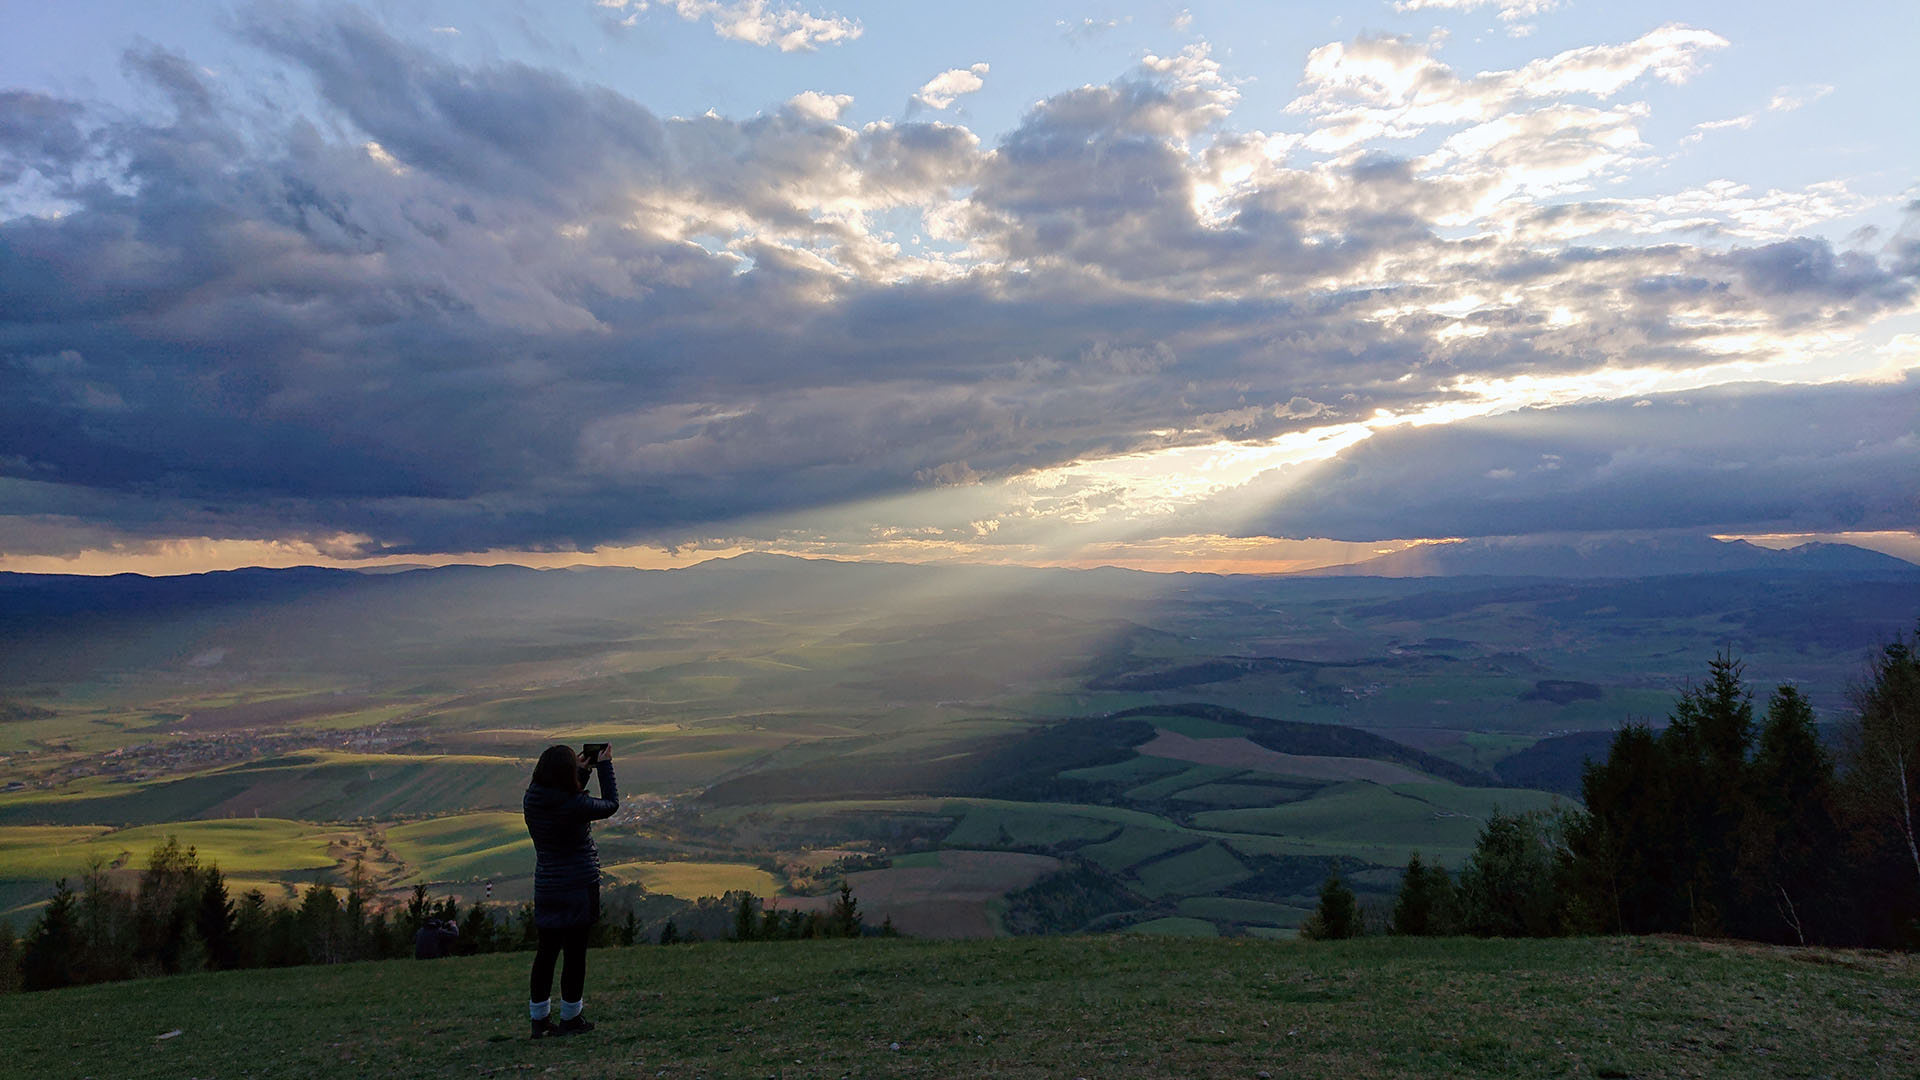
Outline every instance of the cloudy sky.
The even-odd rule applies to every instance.
[[[674,565],[748,549],[868,557],[1261,570],[1351,559],[1426,539],[1627,531],[1854,539],[1920,559],[1920,138],[1911,118],[1913,17],[1906,4],[1700,6],[1549,0],[1385,0],[1345,4],[874,3],[767,0],[395,0],[367,5],[82,2],[11,7],[0,47],[0,570],[168,572],[261,563],[486,560]]]

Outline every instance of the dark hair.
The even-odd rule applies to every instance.
[[[578,792],[584,789],[579,774],[577,757],[572,747],[565,745],[554,745],[545,750],[538,760],[532,776],[532,784],[557,789],[568,792]]]

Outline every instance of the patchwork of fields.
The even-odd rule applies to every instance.
[[[1002,932],[1005,901],[1069,864],[1104,875],[1123,904],[1088,921],[1183,933],[1283,933],[1298,926],[1327,867],[1344,865],[1365,893],[1368,869],[1398,867],[1413,850],[1452,866],[1465,857],[1487,812],[1549,809],[1557,800],[1544,792],[1466,787],[1388,761],[1267,749],[1251,740],[1261,729],[1177,712],[1100,725],[1110,737],[1078,752],[1121,760],[1057,770],[1050,779],[1089,798],[1041,800],[967,795],[807,801],[684,809],[639,800],[597,831],[610,880],[689,899],[740,891],[776,898],[788,881],[770,868],[826,851],[839,858],[891,851],[890,861],[848,874],[870,918],[927,936],[985,936]],[[93,868],[131,875],[163,838],[173,835],[238,882],[340,881],[353,864],[394,893],[418,883],[474,898],[491,884],[497,900],[524,898],[532,869],[532,849],[516,809],[465,809],[517,801],[525,764],[502,758],[311,752],[178,778],[130,784],[88,784],[60,794],[17,794],[0,805],[3,820],[42,819],[89,824],[9,824],[0,828],[0,863],[17,899],[27,882],[81,876]],[[1013,743],[1051,760],[1045,726]],[[171,822],[101,824],[99,818],[122,813],[132,819],[180,814]],[[789,896],[776,904],[805,909],[824,905],[825,897]],[[870,829],[887,822],[906,823],[891,845]],[[695,856],[729,850],[760,853],[750,860]],[[266,809],[276,816],[223,816],[236,808]],[[278,816],[318,807],[324,814]]]
[[[1864,651],[1910,623],[1920,586],[1894,582],[1703,575],[1648,581],[1280,579],[842,565],[761,558],[719,569],[664,573],[456,568],[380,577],[307,571],[149,581],[136,608],[98,582],[9,578],[0,632],[0,916],[22,926],[59,876],[134,874],[156,842],[174,834],[238,883],[288,891],[360,869],[395,898],[417,884],[466,897],[524,898],[533,866],[518,806],[534,756],[551,742],[614,741],[626,808],[596,831],[611,880],[682,898],[745,890],[802,907],[848,875],[868,915],[935,936],[1132,927],[1164,933],[1284,935],[1296,928],[1322,878],[1336,866],[1375,904],[1386,898],[1410,852],[1457,868],[1491,811],[1550,811],[1577,787],[1579,761],[1625,719],[1659,717],[1716,647],[1738,650],[1759,686],[1794,679],[1830,720]]]

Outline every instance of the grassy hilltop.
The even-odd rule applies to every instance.
[[[524,1037],[525,954],[220,973],[84,987],[35,995],[0,1013],[0,1038],[18,1075],[42,1077],[458,1077],[541,1074],[575,1077],[1157,1077],[1554,1077],[1783,1076],[1909,1077],[1920,1054],[1920,966],[1909,956],[1629,939],[1517,941],[1378,939],[1316,944],[1115,936],[956,942],[885,940],[617,949],[593,952],[587,1011],[602,1027],[589,1035],[534,1043]]]

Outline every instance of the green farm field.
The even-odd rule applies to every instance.
[[[534,858],[531,840],[520,812],[488,812],[430,819],[391,826],[382,834],[389,853],[408,871],[401,883],[466,881],[531,875]]]
[[[1325,580],[882,566],[762,559],[682,573],[454,569],[372,577],[349,575],[258,576],[242,601],[204,602],[193,578],[148,583],[159,607],[100,616],[98,584],[64,616],[58,578],[28,618],[0,609],[0,734],[0,901],[19,924],[53,885],[100,859],[130,871],[168,833],[193,843],[211,827],[260,830],[253,846],[197,843],[231,878],[278,889],[344,878],[357,858],[389,895],[416,884],[469,897],[486,881],[516,901],[532,863],[517,811],[534,755],[554,742],[614,741],[626,811],[599,830],[604,861],[637,885],[677,894],[744,888],[798,900],[829,887],[840,860],[935,859],[943,852],[1038,857],[1090,868],[1137,908],[1103,923],[1181,931],[1194,918],[1229,936],[1287,929],[1249,905],[1290,905],[1337,866],[1371,903],[1388,897],[1410,852],[1457,870],[1491,811],[1551,810],[1556,797],[1493,775],[1509,761],[1545,757],[1558,791],[1576,787],[1582,742],[1557,751],[1559,733],[1605,733],[1629,718],[1658,717],[1716,647],[1740,650],[1758,687],[1792,678],[1831,716],[1863,649],[1909,619],[1920,592],[1900,584],[1707,577],[1655,581]],[[1311,732],[1367,733],[1372,742],[1313,739]]]
[[[176,775],[162,775],[127,783],[92,777],[60,787],[0,794],[0,824],[152,824],[255,815],[318,821],[334,821],[443,814],[469,809],[518,807],[531,761],[475,755],[378,754],[307,750]]]
[[[1308,838],[1327,844],[1407,844],[1435,849],[1471,847],[1485,818],[1497,808],[1513,814],[1548,809],[1566,802],[1546,793],[1509,789],[1474,789],[1436,783],[1385,785],[1346,783],[1326,788],[1312,798],[1270,807],[1203,811],[1193,814],[1196,827],[1227,832]]]
[[[183,847],[193,847],[202,863],[215,863],[228,875],[243,877],[333,869],[340,863],[340,851],[365,844],[364,834],[351,828],[271,818],[193,821],[119,829],[99,827],[0,827],[0,863],[7,877],[47,879],[61,877],[76,879],[96,865],[111,869],[144,867],[149,852],[172,836]]]
[[[744,891],[760,897],[771,897],[778,891],[779,882],[771,873],[757,866],[739,863],[713,862],[635,861],[609,865],[603,868],[613,880],[623,883],[634,882],[644,886],[649,892],[689,899],[721,896],[732,891]]]

